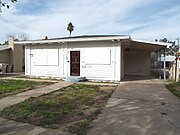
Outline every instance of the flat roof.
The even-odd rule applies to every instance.
[[[167,62],[171,62],[175,61],[176,57],[171,55],[167,55],[169,56],[165,56],[165,61]],[[159,57],[158,60],[164,61],[164,56],[161,56],[161,60]]]
[[[141,45],[139,48],[142,47],[144,48],[146,46],[147,49],[149,45],[156,47],[154,46],[159,46],[158,49],[154,49],[157,50],[158,50],[166,47],[172,44],[170,43],[159,42],[143,40],[133,39],[128,35],[83,35],[81,36],[65,37],[60,38],[44,39],[36,40],[20,41],[14,41],[15,44],[31,45],[44,44],[50,44],[57,43],[61,44],[61,43],[78,42],[82,42],[105,41],[128,41],[130,43],[134,43],[138,46],[140,43]],[[143,46],[142,45],[143,44]]]
[[[167,46],[172,45],[172,43],[161,42],[153,41],[144,40],[136,39],[131,39],[131,41],[136,42],[148,44],[156,45]]]
[[[0,51],[11,49],[7,46],[9,45],[0,45]]]
[[[46,43],[57,43],[72,42],[76,42],[91,41],[101,41],[114,40],[129,39],[130,37],[131,36],[123,35],[83,35],[85,36],[81,36],[67,37],[58,38],[46,39],[35,40],[21,41],[14,41],[15,44],[32,44],[41,43],[39,44],[43,43],[41,44]]]

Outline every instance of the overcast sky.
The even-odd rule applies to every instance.
[[[180,0],[18,0],[17,4],[11,4],[11,9],[2,9],[2,13],[0,13],[0,42],[7,40],[7,35],[13,33],[26,33],[30,39],[41,39],[46,35],[50,38],[64,37],[69,35],[68,31],[66,30],[68,22],[72,22],[75,28],[73,32],[72,31],[72,36],[83,35],[112,34],[125,35],[129,35],[133,38],[142,39],[152,40],[167,37],[165,38],[171,39],[176,38],[180,36]]]

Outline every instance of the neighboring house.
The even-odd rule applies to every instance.
[[[176,57],[171,55],[167,55],[166,57],[165,55],[166,67],[166,68],[170,69],[173,63],[175,62],[176,58]],[[159,61],[161,61],[161,67],[163,67],[164,57],[165,56],[161,56],[161,60],[159,57]]]
[[[13,39],[10,39],[8,45],[0,45],[0,65],[3,66],[4,66],[3,73],[10,72],[23,72],[25,63],[24,62],[24,49],[23,45],[18,45],[14,44],[14,43]],[[10,69],[8,69],[8,67],[9,65]]]
[[[0,45],[0,63],[5,63],[9,62],[9,60],[10,50],[9,52],[10,49],[8,45]]]
[[[124,75],[150,75],[151,66],[151,62],[150,57],[151,52],[156,52],[166,48],[167,43],[159,42],[152,42],[140,40],[135,40],[130,38],[130,36],[112,35],[108,36],[80,36],[64,38],[51,39],[43,40],[21,41],[14,41],[15,46],[21,45],[25,45],[25,75],[41,77],[50,77],[65,78],[69,76],[80,76],[85,77],[88,79],[96,80],[100,80],[121,81]]]
[[[173,79],[174,81],[175,77],[175,74],[179,74],[180,72],[180,61],[178,58],[177,61],[177,66],[178,70],[176,70],[176,56],[168,55],[166,56],[165,57],[166,65],[167,77],[169,79]],[[159,57],[159,61],[161,61],[161,70],[163,68],[164,58],[163,56],[161,56],[161,60]],[[179,75],[178,78],[179,80]],[[161,74],[163,74],[162,72]]]

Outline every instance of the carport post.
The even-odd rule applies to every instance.
[[[159,53],[159,77],[161,80],[161,50]]]
[[[165,48],[163,52],[164,54],[164,81],[166,81],[166,66],[165,53]]]

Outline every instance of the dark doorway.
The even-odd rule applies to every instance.
[[[70,75],[73,76],[80,76],[80,51],[71,51],[70,54]]]

